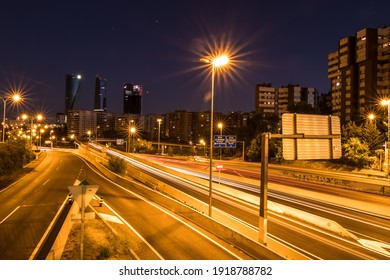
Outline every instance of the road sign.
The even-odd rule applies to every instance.
[[[214,148],[236,148],[236,135],[214,135]]]
[[[221,163],[217,163],[216,168],[219,172],[220,171],[223,169],[223,164]]]
[[[229,148],[236,148],[236,139],[237,139],[236,135],[230,135],[226,136],[226,147]]]
[[[95,185],[84,185],[80,184],[80,185],[69,186],[68,188],[69,190],[72,194],[74,198],[74,201],[76,201],[80,208],[82,207],[86,208],[87,204],[88,205],[92,198],[95,194],[99,186]]]
[[[283,157],[287,160],[300,160],[323,159],[337,159],[341,157],[341,133],[340,118],[337,116],[317,115],[307,114],[295,114],[287,113],[282,115],[282,129]]]
[[[224,135],[214,135],[214,148],[225,148],[226,146],[226,136]]]

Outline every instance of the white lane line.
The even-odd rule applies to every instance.
[[[124,224],[123,223],[117,216],[101,213],[98,214],[104,219],[104,220],[120,224]]]
[[[240,260],[242,260],[242,258],[230,251],[228,249],[209,237],[204,234],[189,224],[180,219],[157,204],[150,201],[146,199],[142,196],[129,190],[113,181],[107,178],[96,172],[94,172],[98,175],[106,180],[107,180],[114,184],[123,190],[133,195],[154,207],[165,213],[184,225],[196,232],[203,237],[218,247],[219,247],[234,257]],[[163,259],[163,257],[159,254],[155,250],[141,235],[140,236],[138,232],[136,232],[134,228],[129,224],[117,213],[111,208],[109,206],[109,209],[113,211],[118,217],[120,219],[134,231],[151,249]],[[87,162],[86,164],[93,170]],[[106,206],[108,206],[107,203]],[[159,194],[162,195],[164,194]]]
[[[123,218],[114,210],[106,203],[105,202],[105,206],[113,212],[118,218],[119,219],[135,233],[150,249],[162,260],[164,260],[164,259],[156,250],[152,245],[145,240],[141,234],[137,231]],[[100,212],[99,215],[101,214]]]
[[[15,208],[8,216],[3,219],[0,223],[1,224],[6,220],[15,212],[21,207],[19,206]]]

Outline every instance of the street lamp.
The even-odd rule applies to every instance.
[[[220,68],[228,64],[229,62],[229,58],[225,55],[221,55],[219,56],[211,58],[213,59],[202,58],[201,61],[206,63],[210,65],[211,67],[211,94],[210,127],[210,145],[209,176],[209,216],[213,215],[212,214],[212,167],[213,145],[213,125],[214,103],[214,85],[215,73],[216,69]]]
[[[221,122],[218,123],[218,127],[220,130],[220,135],[222,139],[222,135],[223,123]],[[220,161],[222,158],[222,147],[220,147]]]
[[[88,137],[88,141],[92,140],[91,139],[90,136],[91,138],[91,131],[89,130],[87,131]]]
[[[130,132],[132,140],[131,143],[132,141],[132,146],[131,144],[133,152],[134,152],[134,136],[136,132],[136,127],[132,126],[130,129]]]
[[[388,129],[387,134],[387,138],[386,147],[385,147],[387,151],[387,174],[389,177],[389,168],[390,162],[389,147],[390,133],[390,101],[389,99],[385,99],[381,101],[381,105],[386,106],[387,106],[388,112],[387,127]]]
[[[3,120],[2,137],[2,142],[5,142],[5,130],[6,112],[6,103],[9,99],[10,100],[14,102],[18,102],[21,101],[22,98],[20,94],[13,94],[12,96],[6,97],[1,97],[0,95],[0,98],[3,102],[4,103],[3,108]]]
[[[38,114],[34,117],[35,116],[30,116],[27,114],[22,114],[22,116],[21,116],[23,120],[31,119],[29,120],[31,120],[30,129],[30,144],[32,148],[33,129],[33,124],[34,120],[41,121],[42,121],[44,117],[43,116],[42,114]]]
[[[160,151],[160,128],[162,120],[163,119],[159,118],[157,119],[158,125],[158,150],[157,152],[159,155]]]
[[[201,138],[200,143],[203,147],[204,153],[204,157],[206,155],[205,146],[206,144],[204,140],[202,139]]]

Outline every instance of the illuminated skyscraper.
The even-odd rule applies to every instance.
[[[94,107],[94,111],[99,112],[106,112],[107,107],[106,106],[106,80],[97,75],[96,77],[95,84],[95,94]]]
[[[81,75],[76,75],[68,74],[67,76],[66,74],[65,85],[65,112],[63,113],[67,114],[69,110],[72,110],[79,109],[79,99],[80,91],[81,79]]]
[[[131,83],[128,83],[124,84],[123,94],[124,98],[123,103],[123,114],[141,114],[142,104],[142,86],[140,85],[136,85]]]

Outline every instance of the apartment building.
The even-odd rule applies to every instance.
[[[338,50],[328,55],[328,79],[330,80],[331,94],[332,114],[340,116],[342,122],[363,120],[367,112],[378,106],[381,98],[390,98],[390,48],[389,43],[390,27],[382,28],[368,28],[358,31],[355,36],[350,36],[340,39],[338,45]]]

